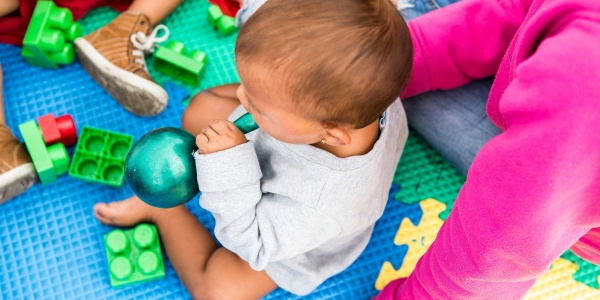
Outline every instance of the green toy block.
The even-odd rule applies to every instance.
[[[47,148],[44,142],[43,137],[38,125],[33,120],[19,125],[19,129],[38,175],[42,184],[48,184],[54,182],[59,175],[66,173],[69,167],[69,159],[67,151],[64,145],[60,143],[53,144]]]
[[[159,238],[156,227],[148,224],[141,224],[130,230],[115,229],[104,236],[104,240],[108,264],[111,286],[115,287],[119,287],[165,277],[165,273]]]
[[[80,136],[69,172],[70,176],[89,182],[93,182],[115,187],[121,187],[124,182],[124,165],[126,157],[133,144],[133,138],[132,136],[87,126],[84,126]]]
[[[186,55],[185,46],[180,42],[176,41],[172,41],[165,46],[159,46],[154,55],[155,61],[155,67],[157,70],[191,85],[198,85],[202,77],[205,67],[208,62],[208,58],[204,52],[197,50],[192,51],[189,55]]]
[[[34,11],[23,41],[23,48],[21,54],[30,65],[49,68],[58,68],[59,65],[64,65],[72,63],[75,58],[75,52],[72,42],[83,34],[80,26],[77,22],[73,22],[73,18],[72,14],[68,9],[56,7],[54,3],[50,1],[39,1]]]
[[[207,19],[209,24],[216,28],[222,35],[226,36],[230,35],[237,30],[237,26],[234,24],[236,23],[234,18],[224,15],[219,7],[215,5],[210,5],[207,11]]]
[[[210,5],[207,11],[208,12],[207,17],[209,24],[210,24],[214,27],[218,26],[217,25],[218,20],[224,16],[221,10],[218,6],[214,5]]]
[[[218,22],[216,27],[221,34],[225,36],[231,35],[233,33],[237,30],[237,28],[235,24],[235,19],[231,17],[227,16],[223,16]]]

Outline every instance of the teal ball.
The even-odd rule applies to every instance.
[[[142,200],[149,205],[162,208],[168,208],[183,204],[193,198],[199,191],[196,175],[195,161],[192,154],[197,149],[194,136],[182,129],[169,127],[155,130],[146,134],[133,146],[126,159],[125,166],[125,177],[133,192]]]

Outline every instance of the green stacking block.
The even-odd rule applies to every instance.
[[[231,17],[227,16],[223,16],[217,23],[217,26],[216,26],[218,30],[222,35],[227,36],[231,34],[237,30],[237,28],[235,25],[235,19]]]
[[[165,46],[159,46],[154,55],[155,63],[154,65],[157,70],[184,82],[195,86],[199,84],[203,74],[204,69],[208,62],[208,58],[204,52],[197,50],[192,51],[188,56],[183,43],[176,41],[171,41]]]
[[[68,9],[56,7],[54,3],[50,1],[39,1],[34,11],[23,41],[23,48],[21,54],[30,65],[49,68],[57,68],[61,65],[71,64],[75,58],[75,52],[72,42],[83,34],[80,26],[77,22],[73,22],[73,18],[72,14]]]
[[[219,31],[221,35],[227,36],[237,31],[236,23],[234,18],[224,15],[219,7],[215,5],[210,5],[207,11],[207,17],[208,23]]]
[[[210,5],[207,11],[208,12],[207,17],[208,22],[214,27],[218,26],[217,25],[218,20],[224,16],[222,12],[218,6],[214,5]]]
[[[48,184],[54,182],[57,178],[57,174],[54,168],[49,154],[45,144],[40,130],[37,124],[33,120],[19,125],[19,129],[32,160],[34,166],[42,184]]]
[[[115,229],[104,236],[104,240],[108,265],[111,286],[115,287],[119,287],[165,277],[165,273],[159,238],[155,225],[141,224],[130,230]]]
[[[133,137],[128,135],[91,127],[84,126],[80,136],[69,172],[70,176],[89,182],[93,182],[115,187],[121,187],[124,182],[124,165],[126,157],[133,144]]]

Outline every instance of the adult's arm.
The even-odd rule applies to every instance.
[[[476,79],[484,78],[496,74],[501,60],[518,28],[522,22],[533,0],[464,0],[420,16],[408,22],[408,26],[413,40],[415,57],[411,79],[401,97],[404,98],[428,91],[441,89],[446,90],[458,87]]]
[[[466,182],[459,194],[452,212],[427,253],[422,257],[413,273],[406,280],[393,282],[384,289],[379,299],[425,299],[520,299],[540,276],[549,269],[550,264],[591,228],[600,226],[599,196],[600,190],[600,107],[598,103],[600,96],[600,51],[600,3],[593,1],[573,1],[563,1],[564,11],[553,11],[555,18],[545,24],[538,25],[539,41],[521,49],[514,58],[520,61],[514,72],[515,78],[506,89],[500,101],[500,110],[506,122],[506,130],[483,147],[470,169]]]

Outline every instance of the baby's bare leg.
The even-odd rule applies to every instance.
[[[198,93],[190,102],[183,115],[182,122],[182,127],[195,136],[199,134],[212,120],[219,119],[226,120],[229,116],[240,104],[236,94],[239,84],[229,84],[225,85],[219,86]]]
[[[6,16],[7,15],[15,11],[19,8],[19,1],[17,0],[3,0],[1,1],[0,2],[0,17]]]
[[[219,248],[211,235],[199,221],[183,205],[168,209],[161,209],[150,207],[134,196],[126,200],[108,204],[100,203],[94,207],[95,214],[101,222],[111,225],[124,226],[129,226],[144,222],[155,222],[168,256],[182,282],[194,299],[259,299],[278,287],[264,271],[258,272],[251,269],[247,263],[235,254],[224,248]]]
[[[182,0],[163,0],[159,1],[153,0],[135,0],[130,6],[128,10],[135,12],[140,12],[146,15],[150,20],[150,21],[154,27],[161,22],[167,16],[179,5],[184,1]]]
[[[259,299],[278,287],[264,271],[259,272],[251,269],[247,263],[229,250],[217,247],[216,243],[210,234],[198,220],[183,205],[160,215],[155,222],[159,231],[168,256],[180,278],[194,299]]]

